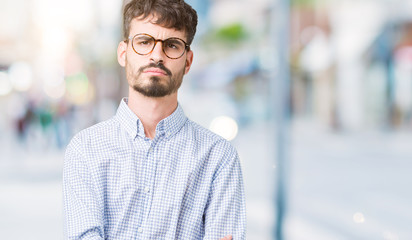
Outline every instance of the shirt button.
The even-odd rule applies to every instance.
[[[137,231],[140,233],[144,232],[143,231],[143,230],[140,226]]]
[[[147,194],[148,193],[150,192],[150,188],[149,187],[145,187],[144,190]]]

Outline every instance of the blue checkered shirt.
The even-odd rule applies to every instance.
[[[66,150],[63,174],[64,209],[65,215],[65,233],[68,239],[116,239],[120,240],[133,239],[219,239],[229,234],[233,234],[233,239],[245,239],[246,220],[244,191],[240,163],[236,150],[224,139],[188,119],[179,105],[175,111],[157,125],[155,138],[151,140],[145,136],[143,126],[138,118],[127,106],[127,99],[123,99],[114,117],[82,131],[73,138]]]

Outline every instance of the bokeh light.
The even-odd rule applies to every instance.
[[[2,71],[0,71],[0,96],[3,96],[9,94],[12,90],[12,86],[10,82],[9,76],[6,72]]]
[[[14,90],[22,92],[28,91],[32,86],[33,82],[33,75],[31,67],[28,63],[22,62],[17,62],[13,64],[12,64],[9,69],[9,73],[10,81],[12,85]]]
[[[210,125],[209,129],[217,134],[230,141],[234,139],[237,135],[238,131],[238,125],[235,120],[227,116],[221,116],[214,119],[213,119]]]
[[[353,217],[353,221],[356,223],[363,223],[365,222],[365,218],[363,214],[363,213],[358,212],[354,214]]]
[[[398,235],[390,231],[384,231],[383,234],[383,239],[386,240],[398,240],[400,239]]]
[[[86,74],[82,73],[80,73],[72,76],[66,77],[66,79],[67,99],[71,102],[77,105],[81,105],[86,103],[88,102],[93,98],[94,94],[94,90],[93,86],[89,83],[89,80]]]
[[[43,90],[46,95],[52,99],[58,99],[64,96],[66,89],[63,70],[62,71],[59,67],[55,67],[53,68],[52,68],[44,74],[43,79]]]
[[[45,84],[43,88],[44,91],[46,95],[53,99],[58,99],[62,98],[65,94],[66,90],[66,86],[64,81],[61,81],[56,84],[51,85],[49,84]]]

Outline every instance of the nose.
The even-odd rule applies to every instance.
[[[163,51],[163,43],[159,41],[155,42],[155,45],[150,57],[152,61],[157,62],[155,63],[162,62],[163,62],[165,57],[166,57]]]

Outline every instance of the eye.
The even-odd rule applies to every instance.
[[[169,49],[174,50],[178,50],[182,49],[183,45],[184,45],[181,41],[174,39],[169,39],[169,40],[165,42],[165,47],[167,47]]]
[[[141,46],[149,46],[153,44],[153,39],[143,36],[139,37],[136,37],[135,40],[135,44]]]
[[[169,48],[176,49],[179,47],[177,46],[176,45],[172,43],[168,43],[167,46]]]
[[[150,45],[150,41],[148,40],[139,40],[137,43],[140,45]]]

